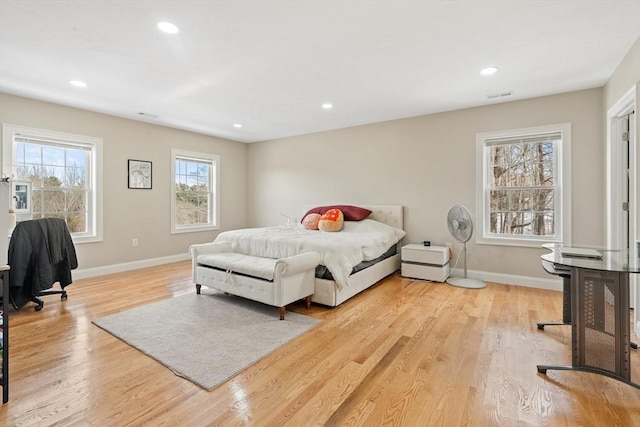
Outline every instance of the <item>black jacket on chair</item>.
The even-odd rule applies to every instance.
[[[74,245],[66,223],[63,219],[53,218],[46,218],[19,222],[13,231],[9,245],[8,258],[8,263],[11,268],[9,278],[11,295],[15,304],[19,309],[43,291],[52,287],[54,283],[59,282],[62,289],[72,283],[71,270],[77,268],[78,264]]]

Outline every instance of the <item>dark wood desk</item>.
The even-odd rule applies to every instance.
[[[572,366],[537,365],[538,372],[546,374],[547,370],[571,370],[597,373],[619,380],[639,389],[640,385],[632,382],[630,365],[629,274],[640,273],[640,260],[637,253],[631,254],[627,251],[600,251],[602,259],[562,256],[562,245],[543,245],[552,252],[541,256],[543,262],[551,263],[557,271],[570,271],[571,288]]]

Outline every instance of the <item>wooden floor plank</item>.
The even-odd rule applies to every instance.
[[[536,364],[570,364],[571,355],[569,326],[551,326],[538,331],[536,322],[562,319],[562,293],[490,283],[485,289],[475,291],[393,275],[334,309],[314,304],[308,311],[301,300],[287,309],[323,320],[317,328],[285,345],[211,392],[173,374],[169,369],[90,323],[97,318],[195,291],[188,261],[162,266],[80,280],[69,286],[69,300],[61,301],[58,296],[45,297],[45,309],[36,313],[30,305],[10,314],[10,401],[0,409],[0,426],[171,425],[208,426],[246,425],[253,426],[426,426],[512,426],[640,426],[640,390],[603,376],[581,372],[549,371],[547,376],[536,373]],[[640,354],[631,351],[632,379],[640,379]],[[202,360],[215,370],[215,361]]]

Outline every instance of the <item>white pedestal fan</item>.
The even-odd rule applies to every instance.
[[[486,287],[485,282],[467,277],[467,241],[469,241],[473,233],[473,224],[470,213],[464,206],[458,205],[454,205],[449,211],[447,217],[447,223],[450,233],[456,240],[464,245],[463,250],[464,277],[449,277],[446,282],[451,285],[465,288],[478,289]]]

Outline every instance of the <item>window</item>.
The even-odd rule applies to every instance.
[[[478,243],[501,244],[524,246],[538,246],[543,243],[558,242],[570,243],[570,123],[532,128],[481,134],[477,135],[478,186],[477,221],[478,231],[476,239]]]
[[[216,155],[173,149],[172,154],[172,233],[192,232],[218,229],[219,206],[218,187],[218,173],[219,157]]]
[[[30,187],[30,199],[26,213],[21,211],[22,219],[51,217],[65,219],[73,238],[76,243],[102,240],[102,225],[101,204],[102,198],[101,175],[102,140],[97,138],[8,125],[3,125],[3,173],[14,181],[28,183]]]

